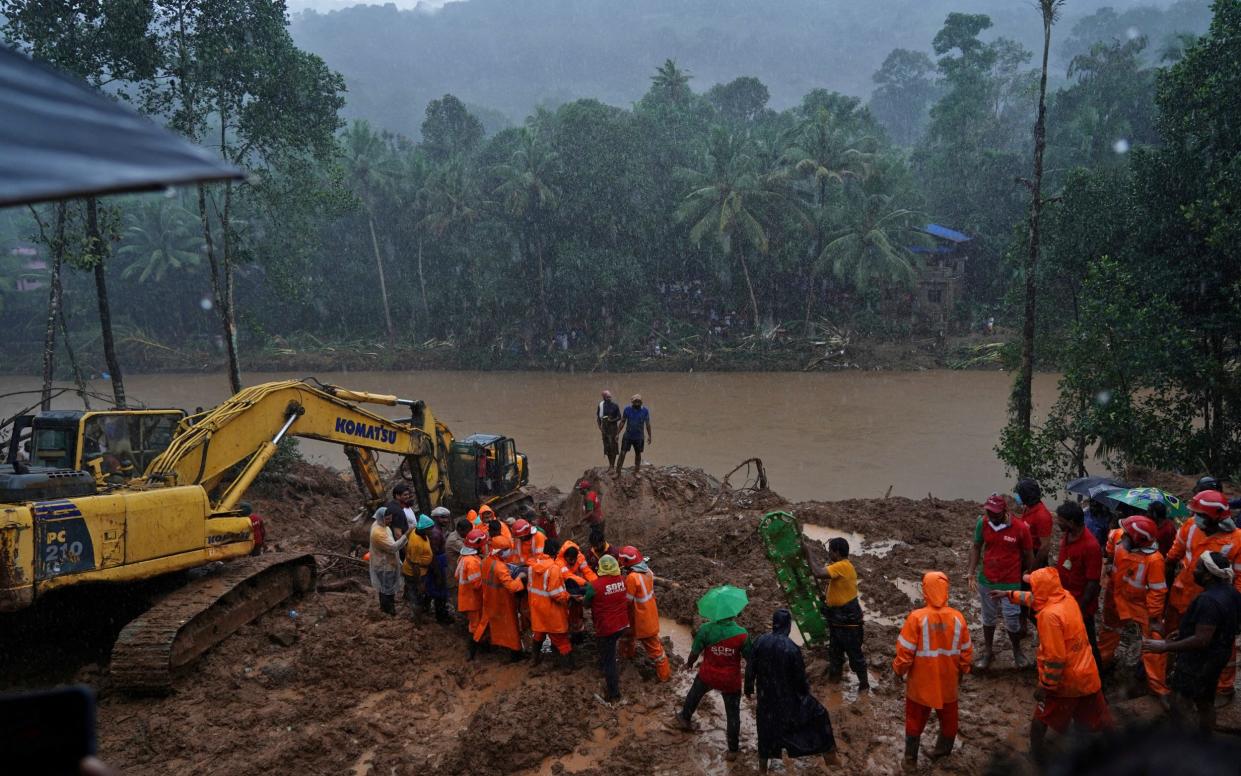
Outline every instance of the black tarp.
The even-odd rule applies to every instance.
[[[6,47],[0,45],[0,207],[72,197],[154,189],[193,182],[243,177],[241,172],[178,135],[158,125],[80,81],[69,78]]]

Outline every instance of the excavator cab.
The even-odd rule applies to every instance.
[[[470,508],[509,496],[528,483],[529,474],[525,455],[517,451],[513,439],[501,435],[475,434],[465,438],[454,441],[450,449],[449,474],[453,495],[462,508]]]
[[[140,475],[150,460],[165,450],[171,442],[177,426],[186,415],[178,409],[105,411],[56,410],[17,418],[10,438],[9,462],[21,461],[33,467],[90,472],[99,485],[119,483]]]

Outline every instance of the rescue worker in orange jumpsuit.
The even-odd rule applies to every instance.
[[[947,575],[939,571],[928,571],[923,575],[922,588],[925,605],[908,615],[898,636],[893,671],[906,682],[904,770],[916,770],[920,740],[933,708],[939,721],[939,736],[930,757],[937,760],[951,753],[959,727],[958,698],[959,676],[971,671],[973,648],[967,623],[961,612],[948,606],[949,581]]]
[[[618,559],[625,573],[625,582],[629,604],[631,631],[622,638],[621,655],[628,658],[636,657],[636,642],[640,642],[647,655],[654,663],[659,681],[666,682],[671,679],[671,669],[659,636],[659,618],[654,589],[654,576],[636,547],[624,546],[618,554]]]
[[[562,577],[570,594],[569,615],[569,629],[571,643],[580,644],[584,637],[584,610],[582,598],[588,586],[598,577],[595,571],[591,569],[577,544],[567,539],[559,549],[556,558]]]
[[[465,537],[455,573],[457,584],[457,611],[466,615],[469,630],[472,635],[479,623],[483,606],[481,564],[479,554],[487,544],[487,535],[482,529],[473,529]],[[470,656],[472,660],[477,648],[477,642],[471,638]]]
[[[1178,567],[1172,585],[1164,624],[1169,632],[1177,631],[1181,619],[1194,599],[1203,590],[1194,579],[1194,569],[1205,552],[1218,552],[1227,558],[1235,572],[1241,572],[1241,533],[1232,518],[1227,499],[1218,490],[1205,490],[1193,495],[1188,504],[1193,517],[1181,526],[1166,560],[1169,568]],[[1234,649],[1220,678],[1217,690],[1219,695],[1231,699],[1235,693],[1236,653]],[[1241,573],[1237,573],[1233,586],[1241,592]]]
[[[511,660],[515,662],[522,658],[520,635],[518,625],[516,594],[524,589],[522,580],[527,576],[522,572],[515,578],[510,575],[506,559],[511,551],[511,542],[503,536],[492,536],[489,543],[490,553],[481,566],[482,602],[482,613],[473,632],[473,641],[470,651],[471,656],[476,652],[478,643],[486,637],[491,645],[502,647],[511,651]]]
[[[1106,552],[1111,561],[1108,589],[1103,608],[1103,624],[1099,636],[1099,648],[1105,666],[1112,662],[1125,630],[1135,627],[1144,639],[1161,639],[1164,631],[1162,621],[1167,594],[1164,561],[1158,550],[1158,528],[1152,519],[1139,515],[1121,519],[1121,528],[1113,530],[1109,535]],[[1150,691],[1165,704],[1169,690],[1166,684],[1166,655],[1143,650],[1141,661]]]
[[[509,526],[502,520],[500,520],[492,508],[485,504],[480,506],[478,512],[471,518],[474,524],[488,531],[489,535],[500,535],[511,541],[513,538]],[[498,534],[496,531],[498,526]]]
[[[1072,722],[1094,733],[1113,726],[1113,721],[1101,688],[1101,683],[1079,604],[1062,586],[1057,568],[1046,567],[1029,574],[1032,591],[992,591],[995,597],[1006,597],[1013,603],[1032,607],[1036,613],[1039,642],[1036,658],[1040,684],[1035,692],[1036,707],[1029,732],[1031,754],[1039,764],[1044,761],[1044,739],[1048,728],[1063,734]]]
[[[513,549],[513,562],[523,565],[530,565],[534,558],[543,551],[547,536],[536,530],[531,523],[524,519],[518,519],[511,525],[511,532],[514,544]]]
[[[533,559],[529,567],[528,590],[530,609],[534,663],[539,664],[542,659],[542,647],[545,640],[550,638],[553,648],[558,652],[558,662],[561,667],[568,669],[574,668],[572,649],[568,633],[569,629],[568,609],[570,597],[562,578],[560,567],[556,560],[541,550]],[[553,539],[551,549],[558,550]]]

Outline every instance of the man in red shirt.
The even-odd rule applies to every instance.
[[[1041,568],[1047,565],[1053,526],[1053,516],[1041,501],[1042,496],[1040,486],[1034,479],[1022,478],[1017,483],[1014,489],[1013,497],[1020,511],[1021,520],[1025,522],[1031,534],[1035,559],[1034,568]]]
[[[1152,501],[1147,510],[1148,515],[1156,525],[1156,538],[1159,551],[1165,558],[1171,549],[1175,539],[1178,527],[1176,523],[1168,517],[1167,505],[1162,501]]]
[[[978,595],[982,608],[985,651],[974,664],[978,670],[987,670],[994,660],[993,641],[997,622],[1002,614],[1013,652],[1014,664],[1020,669],[1030,665],[1020,649],[1021,607],[1007,598],[999,601],[992,597],[992,591],[1020,591],[1023,574],[1034,565],[1033,541],[1028,528],[1022,520],[1010,517],[1004,497],[993,493],[984,504],[984,515],[979,518],[975,530],[969,563],[969,589]]]
[[[603,535],[604,529],[604,518],[600,494],[592,488],[588,480],[583,479],[577,483],[577,489],[581,497],[581,515],[583,523],[588,527],[591,536]]]
[[[1056,508],[1057,525],[1062,532],[1057,567],[1062,587],[1077,601],[1080,608],[1089,642],[1095,657],[1096,666],[1102,665],[1097,639],[1095,622],[1102,570],[1102,550],[1094,536],[1086,530],[1084,514],[1079,504],[1067,501]]]

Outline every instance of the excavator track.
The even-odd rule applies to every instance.
[[[313,555],[296,553],[268,553],[232,562],[217,573],[199,578],[167,595],[122,630],[112,650],[110,673],[115,688],[132,693],[161,694],[170,692],[175,673],[244,625],[295,594],[313,589],[317,569]]]

